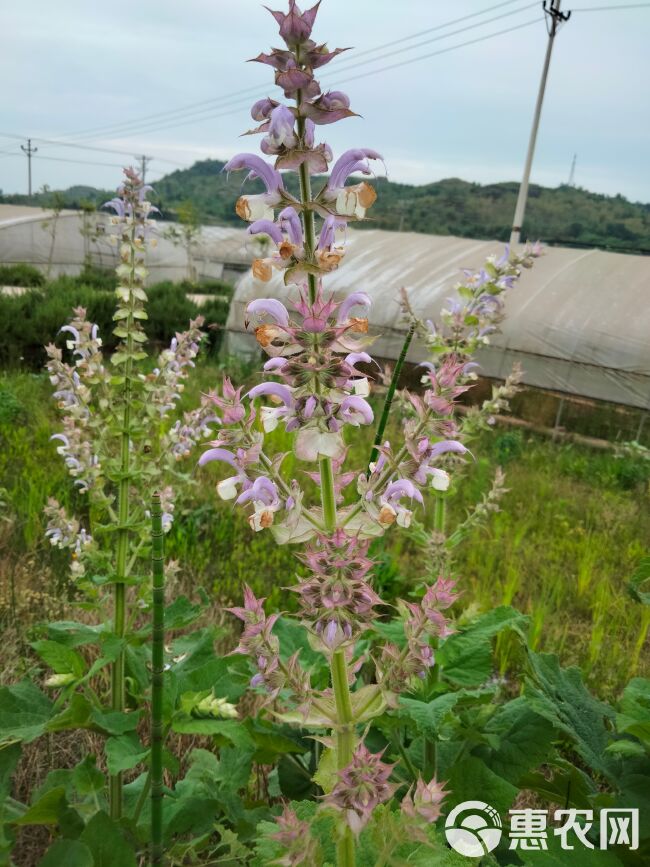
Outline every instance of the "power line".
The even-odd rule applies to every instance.
[[[373,75],[417,62],[471,45],[479,43],[535,24],[543,20],[541,16],[520,24],[489,34],[451,46],[410,59],[361,74],[348,79],[346,81],[355,81]]]
[[[433,52],[407,59],[398,63],[372,70],[352,77],[348,77],[343,81],[328,84],[328,86],[335,86],[356,80],[426,59],[490,39],[531,25],[543,19],[539,18],[507,28]],[[149,125],[148,129],[143,128],[134,130],[132,134],[149,133],[185,125],[191,123],[220,118],[240,111],[241,100],[238,100],[239,105],[230,109],[213,113],[209,110],[194,113],[204,116],[180,121],[173,120],[168,123],[156,125]],[[383,59],[378,58],[370,61],[365,61],[363,65],[371,65]],[[77,143],[76,147],[84,147]]]
[[[590,12],[607,11],[632,9],[643,8],[650,8],[650,3],[638,3],[634,4],[630,4],[609,6],[578,8],[571,10],[574,12]]]
[[[177,109],[159,112],[129,121],[92,128],[76,133],[69,134],[64,138],[92,138],[81,134],[85,132],[95,132],[102,131],[104,135],[116,133],[120,130],[125,133],[128,128],[135,126],[138,130],[144,121],[150,120],[155,124],[157,119],[162,119],[176,115],[188,117],[204,114],[214,108],[223,108],[236,102],[240,104],[261,91],[258,85],[218,97],[200,101]],[[481,10],[417,32],[393,41],[358,52],[347,60],[344,58],[337,66],[337,72],[360,66],[358,58],[411,40],[430,33],[435,32],[517,2],[519,0],[506,0]],[[515,14],[537,4],[530,3],[520,9],[511,11],[452,33],[446,34],[436,39],[447,38],[467,29],[483,26],[499,18]],[[429,40],[397,50],[393,54],[409,51],[435,40]],[[362,61],[370,64],[376,60]],[[152,125],[148,123],[144,123],[145,128]]]

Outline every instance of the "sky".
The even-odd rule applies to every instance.
[[[240,140],[240,134],[254,125],[247,111],[260,96],[278,96],[269,67],[245,61],[280,42],[275,22],[258,0],[114,0],[110,4],[77,0],[5,1],[0,17],[0,70],[4,84],[0,132],[0,188],[5,192],[27,192],[27,161],[19,146],[31,135],[38,150],[33,159],[33,189],[86,184],[111,189],[119,183],[121,164],[133,162],[133,154],[152,155],[147,177],[151,180],[206,157],[225,159],[241,150],[256,150],[258,139]],[[331,47],[354,47],[321,71],[322,83],[347,91],[359,116],[319,130],[336,152],[352,147],[371,147],[383,153],[391,180],[421,184],[453,176],[480,183],[520,180],[547,41],[541,2],[482,0],[323,0],[313,35]],[[575,184],[590,190],[650,203],[650,102],[648,86],[650,79],[650,1],[637,8],[581,11],[603,6],[624,7],[624,0],[563,0],[562,7],[574,12],[556,37],[531,181],[551,187],[568,181],[573,155],[577,154]],[[284,8],[285,0],[268,0],[272,8]]]

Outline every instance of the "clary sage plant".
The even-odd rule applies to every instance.
[[[71,551],[71,572],[89,602],[102,605],[106,588],[112,589],[114,643],[101,662],[111,665],[111,709],[119,714],[125,710],[125,638],[133,625],[134,613],[149,607],[150,492],[154,489],[161,491],[162,525],[167,532],[172,525],[175,497],[188,488],[190,474],[181,470],[178,463],[209,430],[207,424],[215,416],[207,400],[200,408],[179,418],[174,410],[202,341],[202,316],[191,322],[187,331],[175,335],[169,347],[161,352],[153,365],[148,363],[143,322],[147,319],[145,283],[147,275],[144,260],[150,238],[152,205],[146,200],[149,189],[132,169],[127,169],[118,196],[106,205],[115,213],[112,222],[120,254],[114,333],[120,341],[110,360],[105,359],[97,327],[87,320],[85,309],[77,308],[71,321],[62,328],[73,361],[65,362],[63,350],[53,344],[47,345],[47,367],[62,420],[62,431],[52,436],[78,490],[89,501],[87,527],[52,498],[45,509],[48,522],[46,534],[53,546]],[[122,775],[118,772],[111,776],[110,803],[112,818],[120,818],[122,801]],[[58,671],[50,685],[74,693],[83,678],[70,671]]]
[[[398,443],[385,440],[382,427],[370,465],[348,469],[346,444],[356,428],[375,424],[370,400],[368,314],[372,298],[358,290],[338,300],[326,291],[324,278],[343,263],[346,225],[364,218],[377,195],[367,180],[345,185],[351,175],[371,175],[371,162],[381,161],[380,153],[367,147],[348,150],[335,161],[329,144],[317,141],[318,129],[354,115],[348,97],[340,91],[322,92],[314,73],[342,53],[310,38],[319,4],[303,12],[290,0],[288,12],[272,11],[286,47],[254,58],[271,67],[287,103],[264,97],[251,108],[263,154],[274,158],[273,164],[253,153],[239,153],[225,165],[228,172],[244,170],[264,183],[265,193],[241,196],[236,205],[237,214],[250,223],[249,234],[271,239],[272,253],[253,263],[253,276],[266,283],[275,271],[282,272],[292,307],[270,296],[249,303],[246,323],[267,355],[262,382],[244,393],[226,378],[221,393],[210,398],[220,420],[218,434],[198,463],[225,462],[230,473],[216,485],[219,496],[245,508],[252,530],[271,532],[279,544],[301,544],[299,558],[308,572],[293,585],[310,645],[328,659],[332,687],[316,691],[298,652],[283,661],[274,628],[279,614],[266,614],[262,602],[247,587],[242,606],[230,610],[244,625],[236,652],[249,655],[256,669],[250,685],[263,693],[277,718],[316,731],[324,746],[318,778],[326,792],[321,807],[336,819],[338,865],[354,865],[357,839],[377,808],[391,800],[397,788],[390,778],[394,769],[364,743],[364,727],[435,666],[435,642],[452,631],[447,612],[458,596],[454,580],[441,574],[426,587],[419,600],[398,603],[405,642],[400,646],[387,640],[376,653],[364,656],[358,649],[360,640],[389,609],[372,587],[370,540],[410,526],[415,508],[424,506],[427,491],[445,492],[468,451],[453,413],[455,400],[467,389],[472,370],[466,355],[485,338],[500,305],[498,297],[519,274],[519,263],[529,264],[533,253],[491,261],[480,275],[470,275],[446,315],[444,337],[430,331],[432,348],[440,346],[440,361],[430,368],[422,395],[408,394],[409,408]],[[434,776],[419,780],[400,803],[411,836],[438,817],[445,789]],[[283,864],[320,863],[309,828],[289,807],[278,821],[277,841],[284,848]],[[292,449],[300,470],[294,478],[283,470],[286,453],[272,453],[272,432],[281,425],[292,437]],[[281,169],[298,172],[300,195],[294,197],[285,185]]]

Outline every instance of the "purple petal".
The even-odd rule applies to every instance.
[[[254,300],[247,305],[246,312],[247,315],[265,314],[274,319],[277,324],[283,326],[288,326],[289,322],[289,315],[287,309],[281,302],[276,299],[268,298]]]
[[[370,169],[367,160],[374,159],[383,160],[383,157],[377,152],[371,149],[352,149],[343,153],[336,162],[332,168],[330,178],[327,185],[328,189],[337,189],[344,186],[346,179],[355,171],[362,171],[366,174],[370,174]]]
[[[229,172],[244,169],[249,169],[251,177],[259,177],[264,183],[268,192],[276,192],[283,189],[283,182],[280,174],[271,166],[255,154],[241,153],[236,155],[224,166],[223,171]]]
[[[302,225],[298,214],[293,207],[289,206],[279,213],[278,220],[282,231],[288,235],[292,244],[299,247],[303,245],[303,236]]]
[[[246,395],[249,399],[253,399],[259,396],[266,395],[272,395],[278,397],[289,408],[293,403],[293,398],[291,390],[288,386],[279,383],[272,382],[268,383],[263,383],[251,389]]]
[[[468,452],[468,449],[461,443],[457,441],[447,440],[434,444],[431,449],[431,456],[437,456],[449,452],[458,453],[462,454]]]
[[[256,221],[249,226],[248,230],[248,234],[268,234],[277,245],[281,244],[283,240],[283,235],[280,227],[270,220],[261,219]]]
[[[216,460],[224,461],[239,470],[234,455],[226,449],[218,448],[212,448],[202,454],[198,461],[198,465],[202,466],[209,462]]]
[[[367,309],[370,308],[372,302],[370,297],[364,292],[358,291],[350,294],[340,305],[337,315],[337,322],[345,322],[348,318],[349,311],[356,306],[361,306]]]

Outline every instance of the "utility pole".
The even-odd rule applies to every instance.
[[[21,144],[21,148],[27,156],[28,162],[28,196],[31,202],[32,194],[32,155],[37,152],[38,148],[31,146],[31,139],[28,138],[27,142],[27,146]]]
[[[577,154],[574,154],[573,157],[567,186],[572,187],[574,184],[575,174],[575,170],[577,159]]]
[[[510,245],[520,243],[521,230],[526,207],[531,169],[546,85],[554,40],[560,24],[568,20],[572,12],[560,13],[560,0],[550,0],[550,7],[545,0],[543,1],[543,8],[547,18],[548,40],[545,58],[529,142],[522,182],[519,191],[514,217],[510,240]]]
[[[146,178],[146,170],[148,165],[152,158],[143,154],[140,157],[140,170],[141,178],[144,185]]]

